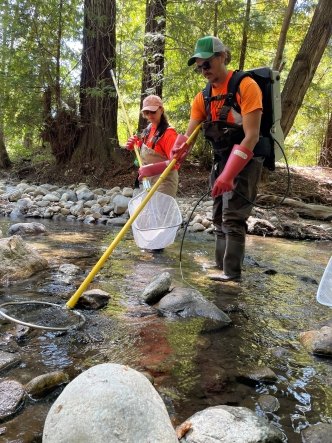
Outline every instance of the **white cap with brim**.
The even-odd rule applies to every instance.
[[[207,59],[211,57],[216,53],[225,52],[225,47],[221,40],[216,37],[212,36],[206,36],[199,39],[196,44],[195,48],[195,52],[193,56],[188,60],[188,66],[194,65],[196,58]]]

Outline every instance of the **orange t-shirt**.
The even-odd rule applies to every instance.
[[[227,122],[232,123],[242,124],[242,116],[258,109],[262,109],[262,93],[260,88],[254,80],[250,77],[244,77],[240,84],[236,97],[237,102],[241,110],[241,115],[234,110],[232,108],[227,117]],[[191,110],[191,119],[200,121],[204,121],[207,117],[204,100],[202,91],[195,96]],[[229,71],[225,82],[216,88],[212,86],[211,96],[222,95],[227,94],[227,89],[228,83],[234,71]],[[224,104],[224,100],[211,101],[211,113],[212,121],[218,120],[218,112]]]
[[[173,147],[175,141],[177,137],[177,133],[174,128],[168,127],[164,133],[154,146],[154,151],[162,155],[168,157],[166,158],[171,159],[171,151]],[[148,135],[145,140],[145,143],[148,148],[153,148],[153,138],[155,134],[157,128],[154,126],[152,126]]]

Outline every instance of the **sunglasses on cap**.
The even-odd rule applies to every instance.
[[[211,56],[209,59],[205,61],[202,64],[198,65],[197,63],[194,69],[194,70],[196,73],[200,73],[204,70],[207,70],[211,68],[211,64],[210,62],[212,59],[216,57],[216,55]]]

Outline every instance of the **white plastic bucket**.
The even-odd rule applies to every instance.
[[[166,247],[174,242],[178,228],[182,222],[182,216],[176,201],[173,197],[157,191],[154,194],[133,223],[132,228],[134,239],[138,247],[144,249],[161,249]],[[128,208],[130,216],[132,216],[147,194],[146,190],[129,201]]]
[[[331,257],[326,267],[320,282],[317,293],[317,301],[321,304],[326,305],[331,307],[332,305],[332,257]]]

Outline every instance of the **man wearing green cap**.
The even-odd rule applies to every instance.
[[[213,36],[205,36],[197,41],[194,53],[188,62],[188,66],[195,65],[195,70],[203,75],[208,81],[210,96],[206,96],[206,87],[204,91],[197,94],[192,104],[190,120],[185,136],[189,137],[199,123],[203,123],[203,130],[205,138],[211,142],[214,152],[214,163],[211,175],[212,195],[214,199],[213,212],[213,221],[215,226],[216,242],[216,251],[215,255],[217,267],[223,271],[209,276],[212,280],[227,281],[240,279],[245,250],[246,222],[252,210],[252,204],[257,194],[257,187],[262,170],[263,158],[254,156],[254,149],[259,140],[260,126],[262,111],[262,93],[256,82],[250,77],[243,78],[236,94],[238,109],[233,108],[226,102],[228,81],[232,78],[233,71],[226,69],[230,59],[230,52],[218,38]],[[172,151],[175,156],[181,147],[175,143]]]

